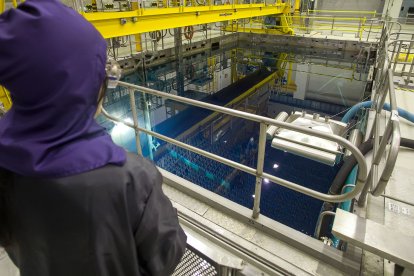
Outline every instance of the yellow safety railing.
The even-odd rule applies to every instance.
[[[0,0],[0,13],[4,12],[6,7],[6,0]],[[13,6],[13,7],[17,7],[18,4],[20,4],[16,1],[18,0],[12,0],[11,2]],[[22,2],[23,2],[23,0],[19,1]]]

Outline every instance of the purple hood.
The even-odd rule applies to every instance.
[[[111,137],[94,120],[99,89],[105,77],[106,49],[106,42],[96,29],[79,14],[55,0],[28,0],[15,9],[9,10],[0,15],[0,84],[10,90],[13,106],[0,121],[0,167],[25,176],[44,177],[63,177],[89,171],[109,164],[122,165],[126,159],[125,151],[113,143]]]

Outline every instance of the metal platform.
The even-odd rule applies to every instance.
[[[356,255],[352,256],[328,246],[319,241],[268,218],[261,216],[255,220],[251,218],[251,210],[228,200],[214,193],[197,186],[164,170],[160,170],[164,177],[164,191],[174,204],[178,211],[181,223],[186,230],[189,228],[219,245],[223,249],[230,251],[233,256],[243,259],[245,263],[267,275],[354,275],[358,273],[360,256]]]

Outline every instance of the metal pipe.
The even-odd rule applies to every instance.
[[[373,148],[374,156],[375,156],[377,152],[379,147],[380,133],[380,114],[377,112],[375,116],[376,116],[376,122],[374,130],[374,141]],[[371,178],[372,176],[371,181],[367,182],[367,186],[366,184],[368,190],[373,187],[374,187],[377,181],[378,177],[378,165],[374,163],[371,166],[371,173],[372,171]]]
[[[371,170],[368,176],[367,183],[363,189],[358,200],[358,205],[362,207],[365,205],[368,192],[371,187],[372,196],[380,196],[384,191],[394,169],[399,149],[401,137],[399,123],[395,92],[393,84],[393,74],[391,70],[388,70],[388,88],[390,103],[391,117],[386,127],[385,132],[379,144],[379,118],[380,114],[378,110],[377,111],[375,123],[374,152],[374,158]],[[389,140],[392,137],[390,149],[384,169],[379,180],[378,179],[378,165],[382,157]]]
[[[150,105],[149,101],[150,101],[145,93],[143,93],[143,107],[144,119],[145,129],[151,129],[150,108],[149,105]],[[147,138],[147,144],[148,148],[149,156],[150,159],[153,160],[153,155],[152,150],[153,144],[152,137],[148,135]]]
[[[337,215],[336,214],[335,212],[331,211],[325,211],[321,213],[320,214],[318,218],[317,225],[317,226],[315,230],[314,237],[314,238],[319,239],[321,227],[322,225],[323,218],[328,215],[333,216]]]
[[[169,143],[185,149],[201,155],[234,168],[250,174],[252,175],[256,175],[256,170],[247,166],[211,153],[200,149],[190,145],[184,143],[174,139],[157,133],[140,127],[137,127],[136,129],[145,133],[153,136]],[[134,125],[123,121],[111,115],[102,107],[102,114],[113,121],[120,122],[129,127],[134,128]]]
[[[388,78],[389,84],[389,93],[391,112],[391,117],[387,127],[388,131],[386,134],[388,137],[385,143],[390,137],[392,128],[392,138],[391,145],[389,153],[385,167],[381,175],[381,177],[376,186],[372,186],[372,193],[374,196],[378,196],[383,193],[394,168],[398,155],[401,137],[399,124],[399,120],[395,92],[393,84],[393,73],[389,70]],[[385,150],[385,145],[381,145],[384,143],[381,143],[380,149],[383,147]],[[383,139],[386,138],[385,133]]]
[[[385,198],[386,198],[396,201],[412,206],[414,206],[414,203],[403,200],[389,195],[382,194],[381,196]]]
[[[268,140],[273,139],[273,137],[275,133],[278,129],[276,126],[269,126],[266,132],[266,136]],[[281,111],[275,118],[275,120],[280,121],[286,121],[286,120],[289,116],[287,112]]]
[[[269,174],[267,173],[263,173],[263,177],[268,179],[273,182],[290,189],[323,201],[337,203],[352,199],[361,191],[364,185],[365,181],[358,180],[356,184],[356,188],[352,191],[346,194],[338,195],[329,195],[321,193],[303,186]],[[360,172],[358,175],[359,176]]]
[[[393,126],[392,124],[391,117],[386,127],[386,129],[381,139],[380,143],[377,147],[377,149],[374,148],[375,155],[372,163],[376,165],[379,165],[384,152],[388,143],[388,141],[392,133]]]
[[[392,121],[393,128],[392,135],[392,140],[390,150],[385,167],[382,173],[377,185],[373,188],[372,192],[373,196],[377,196],[381,195],[384,191],[394,169],[398,155],[400,143],[401,136],[400,135],[400,131],[398,119],[398,114]]]
[[[259,141],[258,150],[257,162],[256,177],[255,194],[253,210],[253,218],[257,218],[259,216],[260,212],[261,187],[262,185],[262,178],[264,163],[265,152],[266,142],[266,131],[267,127],[266,124],[262,123],[261,122],[260,127]]]
[[[135,94],[134,91],[129,90],[130,97],[130,101],[132,114],[134,126],[136,145],[137,150],[138,154],[142,156],[142,150],[140,140],[140,135],[138,130],[139,124],[136,108],[135,98]],[[104,114],[106,115],[106,110]],[[102,110],[104,110],[103,107]]]
[[[349,141],[356,146],[359,146],[361,144],[362,140],[362,134],[360,130],[358,129],[353,129],[350,133],[349,137]],[[344,156],[350,156],[352,153],[348,150],[346,150]]]

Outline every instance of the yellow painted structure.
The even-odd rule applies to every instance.
[[[4,106],[6,110],[10,109],[12,103],[9,92],[4,88],[5,87],[0,86],[0,101]],[[0,13],[4,12],[5,8],[5,0],[0,0]],[[12,1],[14,7],[17,7],[17,1],[15,0]]]
[[[4,106],[6,110],[10,109],[12,102],[10,96],[8,92],[4,87],[0,86],[0,102],[3,103]]]
[[[288,12],[288,4],[279,2],[273,5],[259,4],[233,4],[213,6],[187,6],[163,8],[147,9],[139,8],[135,11],[115,12],[101,12],[83,13],[84,17],[96,27],[106,39],[107,38],[123,36],[149,32],[159,30],[218,22],[235,20],[245,18],[257,17],[271,15],[283,14]]]
[[[300,9],[301,0],[295,0],[295,4],[294,7],[295,13],[297,13],[301,10]]]
[[[230,102],[225,105],[225,107],[230,107],[234,104],[243,100],[247,98],[259,89],[265,85],[267,85],[272,82],[277,78],[278,74],[278,72],[274,72],[264,79],[249,89],[239,96],[234,99]],[[214,113],[210,115],[201,121],[196,124],[195,123],[192,127],[181,134],[175,139],[180,139],[181,137],[185,137],[203,125],[215,118],[219,113],[215,112]]]
[[[412,63],[414,58],[414,54],[410,53],[410,54],[405,53],[401,53],[396,57],[396,61],[401,62],[405,62]]]
[[[137,52],[141,52],[142,50],[142,45],[141,34],[136,34],[134,35],[135,39],[135,49]],[[134,11],[138,10],[138,2],[131,2],[131,6]]]

